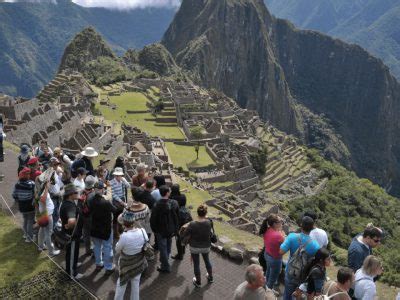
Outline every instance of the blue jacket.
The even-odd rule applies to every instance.
[[[362,267],[364,261],[367,256],[372,255],[372,249],[368,246],[361,243],[357,240],[360,235],[361,237],[361,233],[354,238],[353,239],[349,247],[348,252],[348,266],[355,272]]]

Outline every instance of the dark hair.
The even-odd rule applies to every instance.
[[[162,175],[156,175],[155,174],[154,179],[156,182],[156,187],[159,188],[163,185],[165,185],[166,184],[165,179],[166,178]]]
[[[340,284],[344,284],[348,281],[351,280],[354,274],[353,270],[351,268],[345,267],[341,267],[338,271],[337,276],[337,280]]]
[[[264,235],[268,228],[273,226],[276,223],[280,221],[280,219],[278,215],[276,214],[270,214],[263,222],[260,227],[259,234],[260,235]]]
[[[122,156],[118,156],[116,159],[115,164],[113,169],[117,168],[115,167],[120,167],[124,169],[125,168],[124,159]]]
[[[308,234],[313,230],[314,226],[314,221],[311,217],[307,216],[304,216],[301,221],[301,227],[304,233]]]
[[[161,196],[163,197],[167,195],[168,192],[170,192],[170,188],[168,186],[164,185],[163,185],[159,187],[159,191]]]
[[[77,169],[77,174],[80,175],[86,175],[87,172],[85,168],[81,167]]]
[[[317,214],[313,211],[306,211],[303,216],[307,216],[313,219],[314,221],[315,223],[318,218]]]
[[[150,179],[146,181],[145,186],[146,189],[150,189],[154,187],[154,180]]]
[[[171,187],[171,197],[174,196],[180,195],[181,194],[180,192],[180,188],[179,184],[173,184]]]
[[[382,238],[382,232],[379,228],[372,226],[367,226],[364,231],[363,236],[364,238],[368,237],[373,238],[377,237],[378,238]]]
[[[207,215],[208,208],[206,204],[201,204],[197,209],[197,213],[199,217],[203,217]]]
[[[308,276],[313,267],[317,265],[322,263],[323,264],[326,258],[330,257],[330,252],[324,247],[322,248],[320,248],[316,253],[314,258],[308,266],[307,265],[305,269],[305,273]]]

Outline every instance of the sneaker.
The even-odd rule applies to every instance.
[[[83,274],[79,273],[77,273],[74,277],[74,279],[78,280],[83,278],[85,276]]]
[[[200,288],[201,287],[201,283],[197,281],[196,277],[193,277],[192,281],[194,286],[197,288]]]
[[[214,282],[213,277],[214,276],[210,276],[207,272],[206,276],[208,283],[213,283]]]
[[[38,247],[38,251],[41,252],[45,250],[41,247]]]
[[[26,234],[23,234],[22,238],[25,239],[27,238]]]
[[[96,265],[95,271],[97,271],[97,272],[101,270],[103,270],[101,269],[105,266],[101,265]]]
[[[107,270],[105,271],[105,275],[108,276],[112,274],[113,272],[114,274],[115,268],[111,268],[113,269]]]
[[[55,250],[51,253],[49,253],[49,256],[56,256],[60,254],[62,252],[59,250]]]
[[[162,267],[157,267],[157,271],[161,273],[170,273],[170,270],[166,270],[161,268]]]
[[[25,243],[32,243],[32,239],[28,238],[25,238]]]

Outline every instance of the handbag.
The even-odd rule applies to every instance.
[[[150,243],[149,244],[149,240],[146,240],[143,230],[144,229],[140,229],[144,239],[144,244],[142,248],[142,252],[147,260],[150,261],[154,260],[155,259],[155,255],[154,250]]]
[[[53,230],[53,239],[56,246],[60,249],[65,249],[72,241],[74,235],[78,226],[79,218],[79,214],[78,214],[76,223],[73,230],[71,235],[67,234],[62,228],[62,223],[58,222],[57,223],[57,224]]]
[[[48,226],[49,222],[49,218],[47,210],[45,204],[40,205],[40,197],[36,197],[38,198],[35,198],[35,214],[36,222],[39,226],[40,227],[44,227]],[[42,206],[42,210],[41,208]]]
[[[215,235],[214,225],[213,227],[213,222],[210,218],[209,220],[211,224],[211,232],[210,239],[211,243],[213,243],[214,244],[218,242],[218,238],[216,234]]]

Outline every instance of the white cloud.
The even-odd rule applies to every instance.
[[[123,10],[128,9],[140,8],[151,7],[178,7],[180,4],[180,0],[71,0],[76,4],[87,7],[101,7],[119,9]]]

